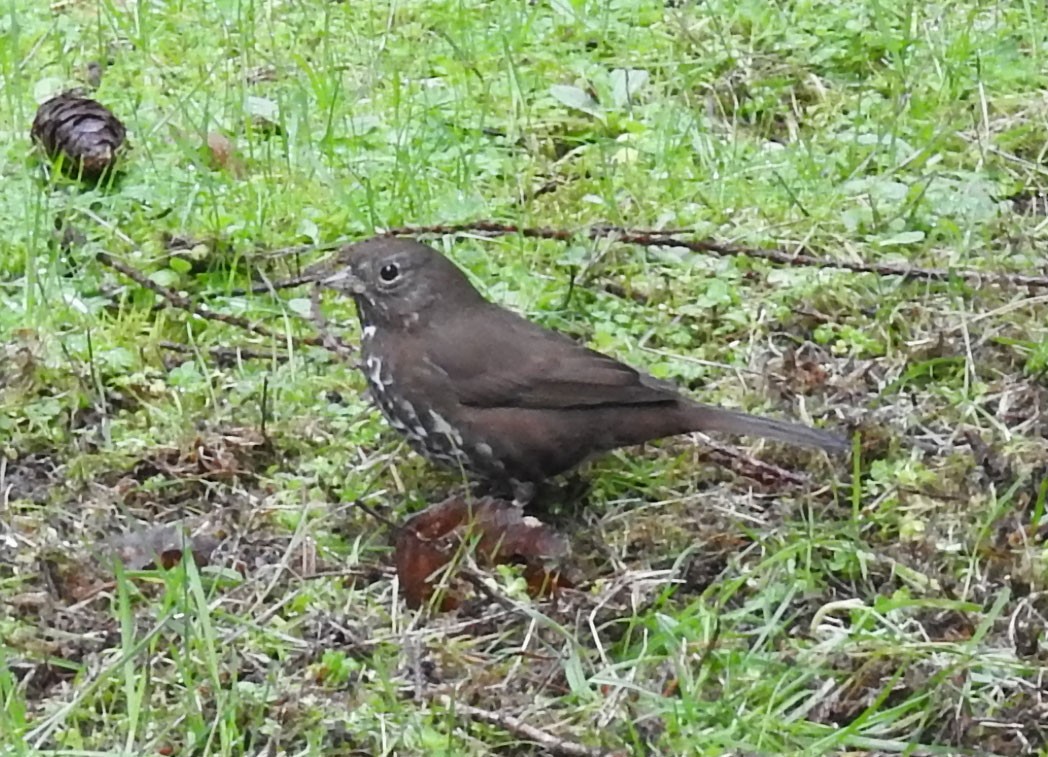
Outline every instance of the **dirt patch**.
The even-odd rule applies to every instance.
[[[0,572],[7,590],[0,595],[0,616],[10,620],[3,640],[12,656],[10,666],[26,690],[29,702],[42,702],[53,696],[63,696],[72,679],[99,654],[121,643],[120,630],[110,606],[115,585],[111,559],[116,555],[132,554],[128,570],[149,568],[154,550],[165,554],[171,567],[173,539],[179,524],[203,505],[210,511],[209,527],[189,546],[209,561],[249,572],[288,559],[291,535],[264,513],[254,517],[254,510],[267,496],[255,481],[257,467],[273,459],[267,442],[242,430],[197,437],[181,447],[160,447],[127,469],[79,483],[66,480],[66,465],[51,454],[35,453],[0,461],[0,500],[7,508],[0,518]],[[155,595],[161,588],[149,582],[138,587],[144,597]],[[146,634],[149,617],[136,618]]]

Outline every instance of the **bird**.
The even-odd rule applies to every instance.
[[[848,448],[846,440],[833,432],[702,403],[688,398],[671,382],[660,380],[486,299],[461,269],[439,251],[414,239],[380,236],[344,246],[318,283],[354,300],[360,324],[361,367],[372,400],[388,422],[420,455],[434,463],[459,470],[466,478],[512,494],[514,504],[530,504],[541,484],[600,454],[661,438],[697,431],[761,437],[838,454]]]

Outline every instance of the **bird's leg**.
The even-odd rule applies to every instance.
[[[469,488],[473,496],[480,498],[488,497],[496,499],[507,500],[514,495],[514,488],[510,481],[502,479],[478,479],[469,481]]]
[[[537,493],[537,487],[534,482],[511,479],[510,483],[512,487],[513,495],[513,505],[520,507],[525,507],[534,500]]]
[[[560,494],[564,501],[570,503],[580,503],[589,496],[592,486],[591,479],[575,471],[568,474],[565,478]]]
[[[566,506],[573,511],[584,506],[591,487],[591,482],[589,478],[579,473],[571,473],[562,480],[546,480],[534,488],[534,494],[528,505],[529,512],[540,515],[545,514],[553,514]]]

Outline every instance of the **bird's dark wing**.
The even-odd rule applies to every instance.
[[[462,404],[478,407],[513,407],[539,409],[557,409],[672,402],[679,398],[674,387],[637,371],[619,361],[578,344],[563,335],[544,328],[503,309],[492,306],[459,321],[453,332],[462,335],[459,340],[442,339],[439,351],[428,351],[426,360],[449,378],[448,384]]]

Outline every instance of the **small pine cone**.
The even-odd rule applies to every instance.
[[[106,107],[94,100],[67,92],[48,100],[39,107],[31,128],[31,137],[38,142],[52,159],[62,158],[62,167],[69,175],[94,182],[114,166],[126,137],[126,129],[120,120]]]

